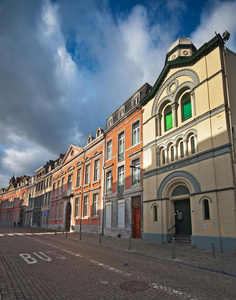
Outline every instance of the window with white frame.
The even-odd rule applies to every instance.
[[[112,158],[112,140],[111,140],[107,142],[107,160]]]
[[[93,216],[97,216],[98,214],[98,193],[94,194],[93,195],[93,199],[92,210],[92,214]]]
[[[112,171],[108,171],[106,174],[106,191],[107,193],[112,191]]]
[[[124,137],[125,138],[124,132],[123,132],[119,134],[118,137],[118,160],[123,160],[124,158],[125,141]]]
[[[83,207],[83,217],[88,217],[89,213],[89,197],[88,196],[84,196]]]
[[[85,184],[89,184],[90,180],[90,165],[89,164],[85,166]]]
[[[95,159],[94,166],[94,181],[98,181],[100,178],[100,161],[98,158],[96,161]]]
[[[55,219],[59,218],[58,217],[58,203],[56,203],[55,208]]]
[[[120,166],[118,169],[118,193],[123,193],[124,191],[124,178],[125,180],[124,171],[124,166]]]
[[[72,181],[73,177],[72,174],[69,174],[68,176],[67,189],[67,190],[71,190],[72,188]]]
[[[140,141],[140,124],[138,120],[137,122],[135,122],[132,126],[132,141],[133,145],[135,145],[139,143]]]
[[[132,185],[139,184],[141,181],[141,175],[140,162],[140,158],[138,158],[132,161],[132,165],[136,166],[134,167],[136,168],[132,168]]]
[[[75,205],[74,218],[78,218],[79,216],[80,201],[80,199],[78,196],[75,200]]]
[[[62,178],[61,192],[63,192],[65,188],[65,177]]]
[[[60,186],[61,182],[62,181],[58,180],[57,185],[57,194],[59,194],[61,190]]]
[[[62,200],[59,205],[59,219],[62,219],[63,203]]]
[[[118,209],[118,220],[117,218],[118,225],[117,223],[118,228],[124,228],[125,226],[125,200],[118,200],[117,207],[118,205],[117,211]]]
[[[106,228],[111,228],[111,202],[107,203],[105,205],[105,224]]]
[[[52,204],[51,207],[50,218],[53,219],[54,213],[54,204]]]
[[[77,172],[76,185],[77,187],[81,186],[81,168],[79,168],[78,170],[77,168]]]

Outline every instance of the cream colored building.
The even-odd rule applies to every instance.
[[[222,38],[219,34],[197,50],[189,39],[179,39],[171,45],[167,54],[164,67],[151,92],[142,100],[143,110],[143,159],[144,177],[143,212],[144,226],[143,239],[153,242],[162,243],[170,242],[173,236],[189,238],[192,246],[201,249],[210,249],[213,241],[217,251],[236,252],[235,160],[235,150],[234,146],[236,122],[236,54],[225,48],[225,42],[228,38],[226,32]]]

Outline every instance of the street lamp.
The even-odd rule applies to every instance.
[[[144,172],[145,172],[145,169],[140,168],[142,167],[135,166],[133,163],[132,165],[131,163],[130,168],[134,169],[138,169]]]

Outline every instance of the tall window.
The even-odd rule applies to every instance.
[[[118,193],[123,193],[124,191],[124,166],[122,166],[118,168]]]
[[[51,207],[50,218],[53,219],[54,211],[54,204],[52,204]]]
[[[184,145],[183,141],[180,141],[179,144],[179,155],[182,159],[184,156]]]
[[[170,145],[169,150],[169,157],[171,162],[174,161],[174,146],[172,145]]]
[[[162,147],[160,151],[161,165],[164,165],[166,162],[165,149],[163,148]]]
[[[182,98],[181,102],[182,114],[182,121],[184,121],[192,117],[191,99],[190,93],[186,93]]]
[[[62,178],[61,192],[63,192],[65,188],[65,177]]]
[[[112,157],[112,140],[111,140],[107,142],[107,159],[111,159]]]
[[[132,126],[132,139],[133,145],[138,144],[140,141],[140,125],[138,120],[137,122],[135,122]]]
[[[77,173],[76,186],[78,186],[78,188],[81,184],[81,168],[77,170]]]
[[[56,183],[54,181],[53,186],[53,196],[55,196],[56,190]]]
[[[57,194],[60,194],[61,190],[60,185],[61,184],[60,180],[58,180],[57,187]]]
[[[71,174],[69,175],[68,176],[67,189],[67,190],[71,190],[72,188],[72,174]]]
[[[118,139],[118,143],[119,147],[118,152],[118,158],[119,160],[123,160],[124,158],[124,132],[123,132],[119,134]]]
[[[100,161],[98,158],[96,161],[95,159],[94,166],[94,181],[98,181],[100,178]]]
[[[79,210],[80,198],[79,197],[75,199],[75,210],[74,217],[77,218],[79,217]]]
[[[210,213],[209,206],[209,202],[206,198],[203,202],[204,210],[204,219],[206,220],[210,220]]]
[[[56,203],[55,210],[55,219],[59,218],[58,217],[58,203]]]
[[[110,171],[106,173],[106,191],[107,193],[112,191],[112,172]]]
[[[165,131],[166,131],[172,128],[173,127],[172,114],[172,110],[170,105],[168,106],[167,106],[164,112],[164,117],[165,127]]]
[[[132,168],[132,183],[133,185],[138,184],[140,183],[141,179],[140,161],[139,157],[138,159],[132,161],[132,165],[133,165],[137,168]]]
[[[92,212],[93,217],[94,216],[98,215],[98,193],[94,194],[93,195],[93,201]]]
[[[195,145],[195,139],[193,135],[192,137],[191,135],[190,140],[191,154],[194,154],[196,152]]]
[[[86,165],[85,170],[85,184],[89,184],[90,180],[90,165]]]
[[[62,214],[63,206],[63,202],[61,201],[59,205],[59,219],[62,219]]]
[[[84,196],[83,211],[83,217],[87,217],[88,215],[89,209],[89,205],[88,196]]]
[[[157,220],[157,205],[154,205],[153,208],[153,222],[156,222]]]

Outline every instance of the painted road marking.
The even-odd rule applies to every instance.
[[[6,234],[9,236],[14,236],[14,234]]]

